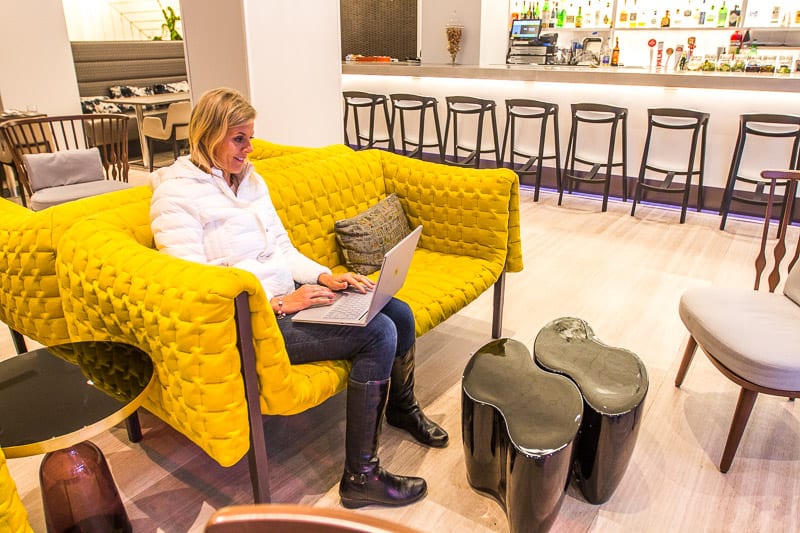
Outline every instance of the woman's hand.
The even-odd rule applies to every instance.
[[[279,297],[275,297],[270,300],[271,306],[276,315],[295,313],[306,308],[314,306],[329,305],[333,302],[335,295],[333,291],[326,287],[321,285],[303,285],[293,292],[287,295]]]
[[[363,275],[350,272],[340,274],[321,274],[318,279],[318,283],[327,287],[334,291],[340,291],[352,287],[360,292],[364,293],[374,288],[375,282]]]

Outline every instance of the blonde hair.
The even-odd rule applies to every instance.
[[[256,111],[241,93],[233,89],[224,87],[207,91],[203,93],[192,110],[189,125],[189,139],[191,159],[194,164],[206,172],[210,172],[211,168],[219,168],[220,164],[215,157],[215,151],[217,147],[224,139],[229,128],[240,125],[255,119]]]

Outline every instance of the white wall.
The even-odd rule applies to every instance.
[[[480,65],[490,65],[505,64],[508,46],[510,11],[510,0],[482,0],[481,11],[480,55],[479,60]]]
[[[3,26],[0,32],[0,92],[4,108],[24,110],[30,106],[36,106],[39,111],[52,115],[72,114],[81,113],[77,82],[61,0],[27,0],[25,1],[4,1],[2,6],[3,16]]]
[[[250,89],[243,5],[240,0],[227,0],[225,9],[220,11],[218,0],[182,0],[181,7],[187,70],[193,101],[197,101],[200,95],[207,90],[219,87],[230,87],[236,89],[249,98]]]
[[[256,123],[256,135],[273,142],[314,147],[343,142],[341,79],[341,47],[338,0],[306,0],[300,3],[295,0],[244,0],[251,99],[259,114]]]
[[[456,64],[478,64],[480,56],[481,26],[481,0],[423,0],[418,15],[421,21],[420,45],[422,62],[426,64],[441,64],[450,63],[450,57],[447,51],[447,40],[445,30],[446,26],[455,13],[458,20],[464,27],[461,48],[456,60]]]
[[[117,11],[112,9],[108,0],[62,0],[70,40],[77,41],[139,40],[146,40],[150,38]]]

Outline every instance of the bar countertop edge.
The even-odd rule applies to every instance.
[[[668,72],[654,72],[642,67],[614,67],[602,68],[548,65],[479,65],[420,64],[399,62],[389,63],[365,63],[343,62],[342,74],[397,76],[515,81],[623,85],[704,89],[723,89],[761,91],[800,92],[800,74],[778,75],[773,74]]]

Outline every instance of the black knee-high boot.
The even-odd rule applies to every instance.
[[[387,422],[391,425],[408,431],[416,440],[423,444],[434,447],[443,447],[447,446],[449,438],[445,430],[426,417],[420,408],[414,394],[415,345],[405,354],[395,358],[391,374],[391,383],[386,414]]]
[[[348,508],[355,508],[373,504],[393,506],[401,506],[417,501],[426,494],[427,488],[425,479],[393,475],[380,467],[377,452],[381,423],[386,405],[389,380],[362,383],[350,379],[348,383],[347,396],[346,457],[344,470],[339,489],[342,505]]]

